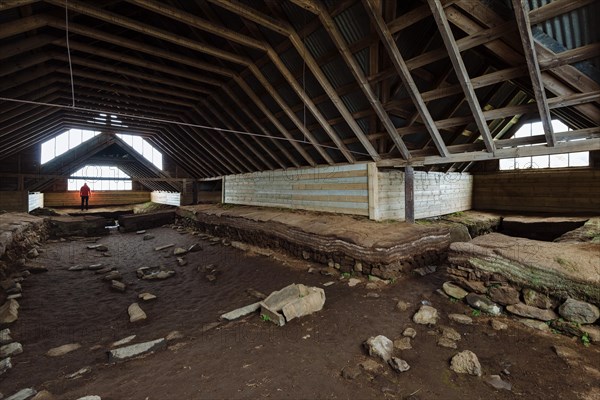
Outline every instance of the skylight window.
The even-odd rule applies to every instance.
[[[68,191],[76,190],[78,191],[86,182],[93,191],[120,190],[132,190],[132,181],[129,176],[120,169],[116,167],[104,166],[87,165],[71,175],[71,177],[68,181]]]
[[[100,134],[100,132],[87,130],[75,129],[71,129],[41,144],[41,164],[44,164]]]
[[[162,158],[162,154],[157,150],[147,141],[140,136],[136,136],[125,134],[117,134],[116,136],[122,140],[155,166],[162,171],[163,165]]]
[[[94,124],[115,127],[126,128],[129,126],[125,125],[124,125],[122,121],[118,119],[116,115],[110,115],[110,118],[108,118],[107,114],[101,113],[96,117],[94,117],[86,122]]]
[[[575,153],[570,153],[547,155],[523,157],[503,159],[500,160],[500,170],[529,169],[557,168],[574,167],[582,167],[589,166],[589,152],[577,152]],[[540,135],[544,135],[543,127],[540,121],[535,123],[525,124],[515,133],[514,138],[520,138]],[[565,124],[557,120],[553,120],[552,124],[554,132],[565,132],[570,130]],[[533,145],[524,145],[519,147],[528,147]]]

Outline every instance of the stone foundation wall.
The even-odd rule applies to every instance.
[[[46,219],[25,214],[17,213],[6,213],[0,215],[0,280],[8,277],[10,273],[24,266],[28,257],[28,253],[40,246],[40,244],[48,238],[49,230],[48,224]]]
[[[344,272],[353,271],[386,279],[390,279],[400,277],[416,268],[431,265],[439,265],[445,261],[451,238],[452,226],[442,225],[432,229],[428,234],[388,248],[366,248],[344,240],[311,234],[279,223],[254,221],[241,218],[233,218],[202,213],[189,213],[180,208],[177,212],[178,216],[178,223],[193,227],[207,234],[223,237],[261,247],[281,251],[295,257],[310,260],[337,268]]]

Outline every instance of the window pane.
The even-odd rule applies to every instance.
[[[143,140],[142,138],[138,136],[134,136],[132,139],[132,146],[138,153],[142,154],[143,150]]]
[[[500,159],[500,170],[510,170],[514,169],[514,159],[510,158],[512,159]]]
[[[518,138],[527,137],[531,136],[531,128],[529,124],[525,124],[515,133],[514,138]]]
[[[82,140],[82,134],[81,130],[77,129],[71,129],[69,132],[69,149],[71,149],[81,144]]]
[[[515,159],[515,168],[518,169],[523,169],[530,168],[531,166],[531,157],[520,157]]]
[[[550,166],[554,168],[561,167],[567,167],[568,165],[568,154],[557,154],[553,155],[550,155]]]
[[[541,122],[531,123],[531,136],[542,135],[544,135],[544,132],[543,127]]]
[[[558,120],[552,120],[552,125],[554,133],[555,132],[565,132],[570,130],[564,123]]]
[[[52,139],[48,141],[41,144],[41,163],[43,164],[49,161],[55,157],[55,141],[56,140]]]
[[[543,156],[538,156],[532,157],[532,168],[548,168],[549,166],[549,156],[545,155]]]
[[[569,166],[589,166],[589,152],[580,152],[576,153],[573,153],[569,154]]]
[[[60,135],[56,137],[56,151],[55,156],[58,156],[65,153],[65,152],[69,150],[69,141],[68,143],[69,138],[67,133]]]

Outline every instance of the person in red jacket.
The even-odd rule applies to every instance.
[[[88,210],[88,206],[89,198],[91,195],[91,190],[87,184],[88,183],[84,183],[84,185],[80,188],[81,206],[81,211],[83,211],[84,207],[84,203],[85,205],[85,209]]]

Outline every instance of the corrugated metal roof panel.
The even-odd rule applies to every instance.
[[[348,44],[352,44],[366,37],[369,33],[370,21],[361,3],[357,2],[352,6],[348,8],[334,18],[334,20],[340,32]]]
[[[336,59],[322,66],[322,70],[325,75],[334,88],[337,88],[346,84],[350,82],[354,79],[351,73],[348,69],[344,61],[340,58],[336,58]]]
[[[304,43],[307,48],[315,59],[316,59],[335,50],[335,46],[333,44],[324,28],[320,27],[304,39]]]
[[[575,49],[586,45],[596,43],[600,41],[600,2],[596,1],[585,6],[547,20],[535,26],[533,30],[535,38],[541,43],[556,53],[559,53],[566,50]],[[596,57],[585,62],[574,64],[576,68],[596,81],[600,81],[600,57]],[[530,9],[534,9],[542,7],[552,2],[552,0],[529,0],[529,5]]]

